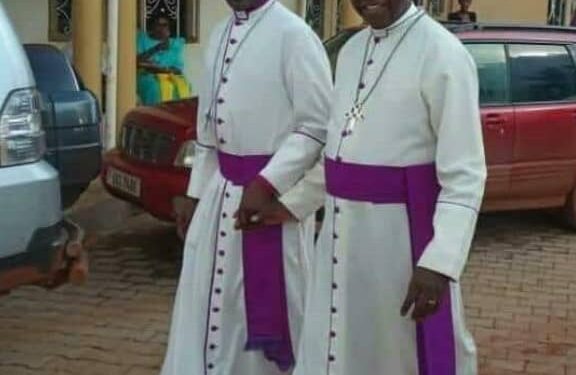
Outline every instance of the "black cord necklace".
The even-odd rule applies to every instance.
[[[393,30],[413,19],[415,19],[408,27],[402,36],[393,48],[373,84],[368,91],[364,98],[360,98],[360,92],[363,88],[363,82],[366,72],[366,64],[373,55],[376,48],[376,44],[375,42],[371,52],[369,52],[370,44],[372,37],[368,37],[361,68],[359,82],[356,88],[356,95],[351,109],[345,115],[347,120],[346,123],[345,132],[349,134],[353,132],[355,126],[364,119],[363,109],[368,100],[369,100],[384,76],[390,64],[403,42],[416,25],[425,15],[425,11],[419,11],[402,22],[398,25],[394,26]],[[387,30],[389,33],[392,29]]]
[[[224,82],[217,77],[226,77],[236,59],[244,44],[249,38],[252,33],[271,10],[275,4],[270,4],[268,7],[259,17],[247,31],[234,52],[228,59],[226,56],[234,23],[234,17],[231,18],[225,30],[220,39],[217,52],[213,64],[214,69],[213,71],[211,84],[212,96],[209,108],[209,111],[206,117],[204,126],[207,127],[211,121],[215,116],[217,104],[221,89]],[[217,68],[220,64],[221,68],[219,73]]]

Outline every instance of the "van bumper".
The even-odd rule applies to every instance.
[[[63,218],[60,199],[58,173],[44,161],[40,162],[12,167],[0,168],[0,208],[3,213],[0,218],[0,292],[6,292],[20,285],[35,284],[46,286],[55,286],[75,278],[80,280],[76,272],[82,268],[86,268],[86,259],[82,245],[84,233],[78,226]]]
[[[35,230],[25,252],[20,253],[0,259],[0,293],[6,293],[15,288],[22,285],[37,285],[49,288],[53,288],[68,282],[81,283],[86,279],[88,271],[88,263],[84,243],[84,231],[76,224],[68,220],[64,220],[56,224]]]

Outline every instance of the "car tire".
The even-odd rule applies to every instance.
[[[566,200],[563,210],[562,214],[564,223],[572,230],[576,230],[576,189],[569,194]]]

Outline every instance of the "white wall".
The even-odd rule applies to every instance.
[[[49,13],[48,0],[0,0],[4,6],[14,25],[22,43],[48,43],[49,17]]]
[[[198,85],[198,79],[201,71],[203,48],[208,41],[211,30],[215,25],[229,14],[229,9],[225,2],[226,1],[210,0],[201,0],[199,6],[200,12],[199,21],[200,19],[199,42],[200,43],[187,45],[185,52],[185,73],[191,82],[193,87],[193,91],[196,92]]]
[[[15,26],[20,38],[23,43],[48,43],[49,17],[49,13],[48,0],[0,0],[5,7]],[[185,51],[185,55],[186,69],[185,73],[191,81],[194,88],[198,88],[198,78],[201,72],[201,58],[205,44],[208,41],[211,30],[216,24],[230,14],[230,10],[224,0],[200,0],[200,17],[199,44],[189,44]],[[298,0],[280,0],[284,5],[297,12]]]

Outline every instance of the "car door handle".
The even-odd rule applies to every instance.
[[[502,128],[505,122],[503,121],[505,120],[493,120],[489,121],[486,121],[485,124],[488,129],[493,130],[500,128]]]
[[[485,123],[490,124],[503,124],[505,121],[505,117],[499,114],[487,114],[484,119]]]
[[[484,120],[487,123],[496,124],[502,124],[506,121],[506,117],[501,114],[495,113],[490,113],[485,115]]]
[[[487,122],[485,123],[486,129],[492,132],[498,132],[500,136],[502,136],[506,133],[504,125],[504,121],[490,121],[492,122]]]
[[[485,120],[488,121],[493,121],[495,120],[500,121],[504,121],[504,119],[505,117],[499,114],[488,114],[485,116]]]

